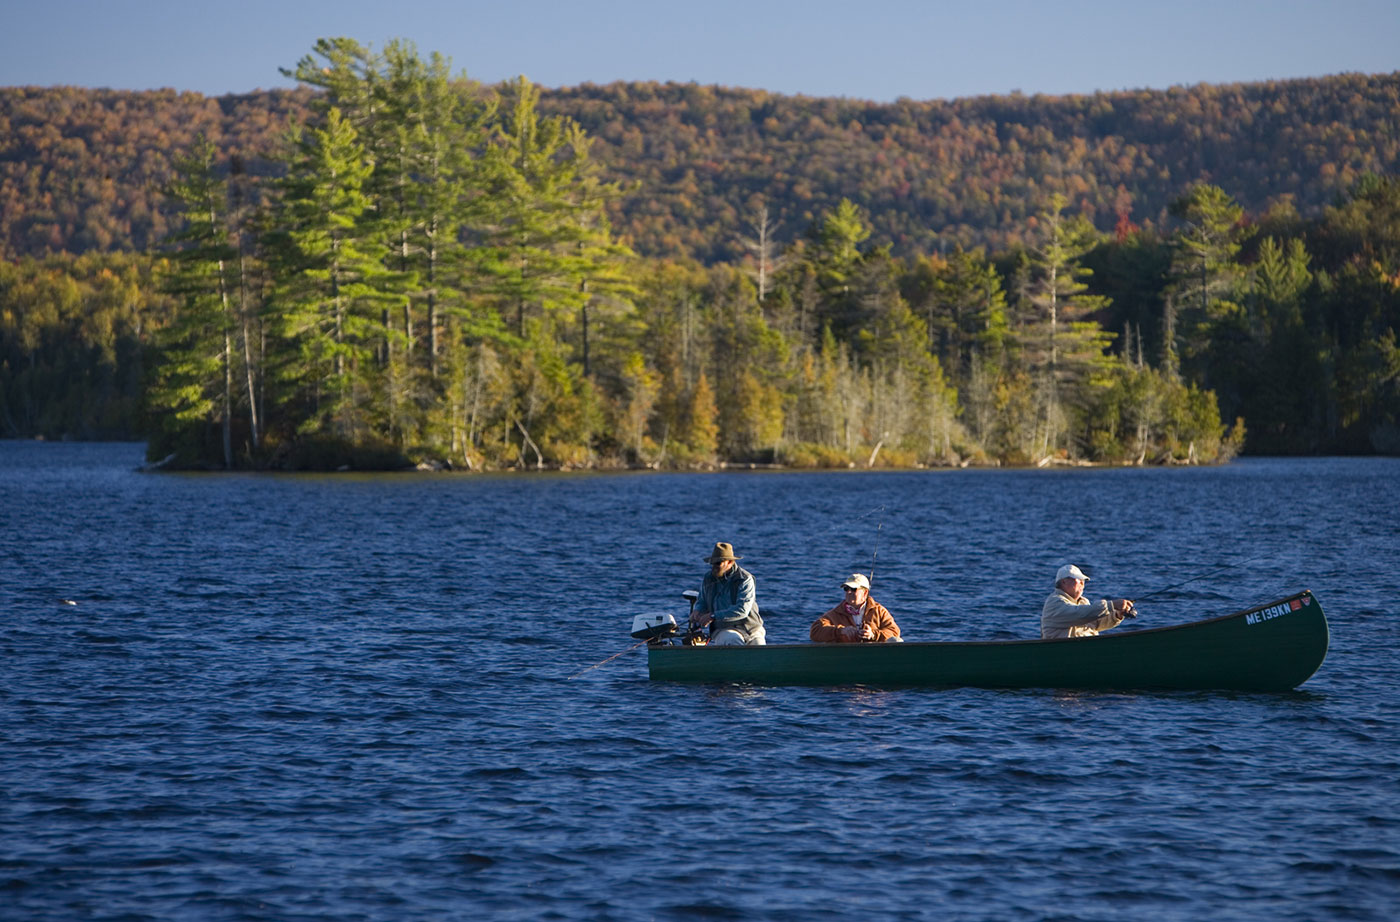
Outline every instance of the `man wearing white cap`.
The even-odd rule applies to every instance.
[[[1045,600],[1042,611],[1042,639],[1089,637],[1116,626],[1126,617],[1135,617],[1133,602],[1127,599],[1101,599],[1093,603],[1082,595],[1088,578],[1076,565],[1065,565],[1058,570],[1054,590]]]
[[[870,583],[866,576],[856,573],[842,583],[844,601],[823,615],[810,628],[810,639],[816,642],[901,642],[900,630],[887,609],[869,596]]]

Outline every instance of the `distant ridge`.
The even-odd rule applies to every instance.
[[[674,83],[587,84],[544,92],[543,109],[575,118],[594,140],[593,153],[608,175],[635,190],[613,207],[614,226],[644,255],[723,261],[739,259],[759,205],[767,203],[781,242],[799,236],[816,216],[848,197],[867,212],[876,243],[889,243],[897,253],[933,252],[958,245],[1000,248],[1019,242],[1050,193],[1059,191],[1105,231],[1122,222],[1160,226],[1170,202],[1198,180],[1218,184],[1254,215],[1288,201],[1305,215],[1317,212],[1363,174],[1400,171],[1400,76],[1400,72],[1065,96],[1013,95],[885,103]],[[147,248],[168,230],[159,193],[172,157],[202,131],[256,172],[270,169],[263,159],[288,119],[307,113],[307,90],[276,90],[218,97],[168,90],[138,92],[63,88],[0,88],[0,257]]]

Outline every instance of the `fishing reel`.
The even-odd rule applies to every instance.
[[[693,646],[708,645],[708,633],[704,628],[696,626],[688,621],[690,628],[681,638],[682,645]],[[682,597],[689,602],[692,617],[694,608],[699,595],[698,591],[691,589],[682,592]]]

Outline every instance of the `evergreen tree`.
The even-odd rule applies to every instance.
[[[350,124],[362,138],[374,137],[376,117],[383,98],[377,87],[383,62],[373,49],[347,37],[318,38],[311,53],[302,57],[293,69],[279,68],[282,74],[321,91],[312,101],[312,108],[324,119],[332,108],[338,110],[342,120]]]
[[[545,334],[543,322],[537,318],[530,321],[525,342],[516,355],[519,364],[513,369],[514,389],[513,402],[507,409],[507,430],[517,430],[522,440],[517,454],[520,466],[530,466],[530,455],[534,456],[533,466],[541,467],[548,463],[570,466],[587,464],[592,460],[595,439],[604,427],[603,408],[590,382],[578,373],[578,367],[566,361],[563,343]]]
[[[232,243],[237,251],[236,302],[243,361],[243,377],[249,415],[251,448],[255,454],[260,450],[265,411],[263,400],[263,350],[265,342],[262,311],[267,282],[264,263],[260,258],[257,242],[262,235],[260,223],[263,217],[254,200],[256,181],[248,175],[241,157],[233,156],[230,160],[228,186],[230,231],[232,235]]]
[[[374,400],[383,383],[377,376],[374,349],[388,333],[381,322],[384,308],[402,303],[403,297],[392,290],[395,281],[384,267],[386,249],[366,217],[372,204],[364,189],[373,168],[353,127],[332,107],[323,128],[309,130],[297,139],[274,221],[276,230],[269,242],[277,262],[278,284],[273,296],[272,312],[285,349],[279,369],[283,400],[298,432],[329,435],[352,443],[389,434],[381,405]]]
[[[848,199],[843,198],[833,210],[825,213],[808,231],[809,245],[803,253],[803,260],[809,268],[817,293],[815,327],[830,325],[838,337],[844,339],[861,327],[860,297],[856,275],[865,257],[859,246],[869,238],[871,233],[858,208]]]
[[[929,333],[929,352],[939,357],[944,368],[958,381],[969,375],[975,354],[1000,353],[1008,327],[1006,298],[997,269],[976,252],[970,253],[959,247],[935,268],[926,307],[927,324]]]
[[[201,134],[188,154],[175,159],[176,176],[166,187],[166,194],[180,206],[183,227],[170,238],[176,248],[169,258],[170,268],[163,281],[163,289],[177,298],[182,306],[173,323],[162,331],[160,338],[161,355],[147,397],[162,435],[153,440],[152,451],[174,450],[187,464],[202,455],[203,427],[216,423],[220,431],[223,463],[227,469],[233,466],[232,424],[234,391],[234,323],[233,292],[236,251],[231,244],[227,221],[227,183],[215,174],[215,146]]]
[[[1316,252],[1325,269],[1308,331],[1332,352],[1327,361],[1334,386],[1324,433],[1329,450],[1358,451],[1383,450],[1392,454],[1400,450],[1400,381],[1393,372],[1395,335],[1400,332],[1400,177],[1364,175],[1341,201],[1327,211],[1316,233]]]
[[[517,336],[524,336],[526,316],[534,313],[554,325],[560,316],[573,316],[589,298],[585,280],[594,262],[587,250],[590,233],[587,211],[599,203],[579,198],[586,179],[587,138],[576,124],[557,117],[541,117],[538,112],[538,90],[523,76],[508,86],[514,104],[505,112],[497,143],[489,148],[487,156],[488,179],[495,206],[484,230],[489,245],[481,250],[479,268],[493,279],[493,289]]]
[[[376,165],[367,190],[375,202],[378,230],[388,251],[388,264],[400,277],[405,290],[398,318],[386,318],[385,326],[395,332],[385,337],[381,362],[389,375],[405,379],[406,412],[418,418],[401,422],[410,429],[420,429],[431,414],[425,411],[450,387],[438,368],[448,320],[454,336],[489,336],[496,325],[478,310],[470,296],[474,286],[463,241],[463,224],[470,228],[480,219],[485,200],[479,193],[482,169],[472,153],[481,149],[494,107],[477,102],[471,82],[451,78],[448,61],[436,53],[425,63],[409,42],[390,42],[383,52],[383,71],[376,84],[379,96],[369,149]],[[391,347],[396,340],[404,343],[401,355]]]
[[[1042,459],[1065,447],[1064,436],[1079,426],[1075,414],[1082,414],[1091,402],[1090,388],[1102,383],[1102,373],[1109,362],[1104,353],[1112,338],[1087,317],[1106,306],[1106,298],[1088,293],[1087,279],[1092,273],[1082,263],[1084,257],[1098,242],[1097,233],[1083,216],[1068,217],[1063,214],[1067,201],[1058,193],[1051,198],[1049,210],[1042,215],[1042,242],[1033,255],[1029,302],[1035,310],[1033,321],[1020,331],[1022,353],[1034,378],[1039,381],[1039,436],[1035,454]]]
[[[1189,380],[1199,382],[1207,380],[1207,363],[1203,360],[1213,334],[1224,324],[1239,322],[1240,307],[1234,299],[1243,274],[1236,260],[1240,247],[1240,224],[1244,210],[1218,187],[1202,183],[1172,204],[1171,211],[1183,224],[1173,238],[1174,255],[1170,273],[1172,281],[1168,287],[1168,303],[1171,314],[1165,325],[1174,331],[1174,341],[1166,344],[1180,355]]]

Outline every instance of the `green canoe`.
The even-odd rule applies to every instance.
[[[999,688],[1150,689],[1210,689],[1283,692],[1304,683],[1320,667],[1329,646],[1329,630],[1320,605],[1310,592],[1304,591],[1275,602],[1231,614],[1182,625],[1132,631],[1112,631],[1092,638],[971,642],[914,642],[879,644],[775,644],[763,646],[685,646],[656,642],[647,647],[651,680],[769,685],[965,686]]]

